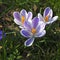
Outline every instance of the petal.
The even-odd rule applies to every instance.
[[[54,17],[47,22],[46,23],[46,24],[50,24],[57,20],[58,18],[58,16],[56,16]]]
[[[46,24],[50,24],[52,22],[50,21],[46,22],[44,23]]]
[[[44,19],[40,13],[38,13],[38,17],[40,21],[44,21]]]
[[[37,28],[36,27],[37,33],[42,32],[45,28],[46,25],[45,24],[43,21],[40,21],[40,22]]]
[[[22,29],[23,29],[25,28],[21,25],[21,26],[18,27]]]
[[[36,28],[38,26],[39,22],[39,18],[38,17],[34,17],[32,21],[33,28]]]
[[[3,34],[2,30],[0,30],[0,34]]]
[[[28,12],[28,15],[27,20],[31,23],[32,23],[32,19],[33,15],[32,12]]]
[[[14,18],[14,22],[18,25],[21,25],[21,22],[19,20],[15,19]]]
[[[33,26],[29,23],[31,22],[25,21],[24,26],[27,30],[31,31],[32,27]]]
[[[20,13],[20,16],[24,16],[27,20],[27,13],[25,9],[22,9]]]
[[[52,23],[58,19],[58,16],[54,16],[51,21],[51,23]]]
[[[34,38],[30,38],[24,42],[24,45],[28,47],[32,45],[34,41]]]
[[[35,37],[41,37],[45,35],[46,34],[46,30],[43,30],[43,31],[36,34]]]
[[[19,12],[15,12],[13,13],[14,19],[20,20],[20,16]]]
[[[48,8],[45,8],[43,15],[45,18],[46,14],[47,16],[50,10],[50,7],[46,7]]]
[[[49,19],[51,19],[53,15],[53,13],[52,8],[49,12]]]
[[[2,35],[0,35],[0,41],[2,39]]]
[[[51,8],[49,12],[44,18],[47,16],[48,16],[48,21],[51,20],[52,16],[53,16],[53,12]]]
[[[31,13],[33,12],[28,12],[28,19],[32,19],[33,14]]]
[[[26,38],[31,37],[31,35],[29,31],[22,29],[20,32],[22,36],[26,37],[28,37]]]

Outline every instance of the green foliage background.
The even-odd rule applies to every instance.
[[[3,26],[1,27],[0,28],[1,29],[5,32],[9,33],[9,34],[7,34],[5,38],[3,38],[0,42],[0,60],[60,60],[60,0],[0,0],[0,26]],[[47,32],[45,36],[41,38],[36,38],[34,44],[30,47],[25,47],[24,45],[24,41],[27,39],[25,38],[22,36],[21,36],[19,32],[20,32],[20,30],[16,24],[14,23],[13,18],[13,12],[16,11],[20,11],[22,9],[26,9],[27,11],[31,11],[33,12],[33,16],[34,16],[38,15],[36,14],[40,12],[42,15],[43,13],[43,12],[46,7],[48,7],[52,8],[52,9],[54,13],[54,17],[55,15],[59,16],[58,20],[52,24],[51,25],[47,25],[46,28],[46,32]],[[14,32],[12,33],[9,32]]]

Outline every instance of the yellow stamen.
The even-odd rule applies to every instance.
[[[31,31],[34,35],[36,33],[36,29],[34,28],[33,27]]]
[[[48,16],[45,17],[45,22],[48,22]]]
[[[21,19],[22,24],[24,24],[25,18],[26,17],[22,16]]]

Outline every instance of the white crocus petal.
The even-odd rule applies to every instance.
[[[54,16],[51,21],[51,23],[52,23],[58,19],[58,16]]]
[[[50,24],[57,20],[58,18],[58,16],[54,16],[50,21],[46,22],[46,24]]]
[[[27,19],[31,24],[32,22],[32,16],[33,16],[32,12],[28,12],[28,16]]]
[[[50,24],[52,22],[50,21],[46,22],[44,23],[46,24]]]
[[[24,28],[21,24],[21,26],[18,27],[22,29]]]
[[[14,22],[18,25],[21,25],[21,22],[19,20],[15,19],[14,18]]]
[[[51,19],[53,15],[53,13],[52,8],[49,13],[50,14],[49,17]]]
[[[27,20],[28,16],[28,14],[26,14],[25,18],[25,22]]]
[[[42,21],[39,22],[40,28],[40,32],[45,29],[46,24]]]
[[[38,13],[38,17],[40,21],[44,21],[44,19],[40,13]]]
[[[32,23],[32,19],[28,19],[28,21],[31,25]]]
[[[46,34],[46,30],[43,30],[43,31],[36,34],[35,37],[42,37]]]

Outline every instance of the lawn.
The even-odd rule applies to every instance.
[[[3,38],[0,40],[0,60],[60,60],[60,0],[0,0],[0,30],[4,31],[3,32]],[[43,15],[44,10],[46,7],[50,7],[53,11],[53,16],[58,16],[57,22],[56,20],[54,23],[53,23],[46,26],[45,31],[46,29],[46,33],[43,37],[39,38],[36,38],[33,44],[31,44],[33,45],[28,47],[24,46],[24,42],[25,42],[27,38],[23,37],[20,33],[20,29],[21,30],[18,26],[14,21],[13,12],[16,11],[20,12],[22,9],[25,9],[27,12],[30,11],[33,13],[33,17],[37,16],[38,13],[41,13]],[[6,35],[4,35],[5,34],[6,32]]]

